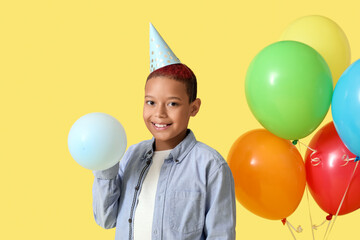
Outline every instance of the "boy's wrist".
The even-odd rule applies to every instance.
[[[114,179],[118,173],[119,167],[119,163],[116,163],[115,165],[109,168],[104,170],[94,171],[93,172],[93,173],[96,178],[103,179],[107,180]]]

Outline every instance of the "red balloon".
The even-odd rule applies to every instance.
[[[343,215],[354,211],[360,207],[360,169],[357,168],[352,180],[351,178],[356,164],[353,160],[346,163],[344,155],[349,157],[347,158],[355,158],[355,155],[350,152],[343,143],[338,135],[332,121],[318,131],[311,141],[309,147],[317,151],[314,154],[312,150],[308,149],[305,156],[305,163],[308,187],[313,197],[319,206],[326,212],[330,214],[335,215],[337,211],[348,185],[351,180],[351,183],[340,211],[338,215]]]

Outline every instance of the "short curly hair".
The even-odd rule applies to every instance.
[[[180,64],[173,64],[162,67],[156,70],[149,74],[146,81],[147,81],[152,78],[157,77],[167,77],[183,83],[185,84],[187,92],[187,94],[189,97],[189,102],[192,103],[197,97],[197,80],[195,75],[191,69],[184,64],[178,63]]]

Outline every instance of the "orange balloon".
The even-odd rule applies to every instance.
[[[260,129],[247,132],[237,139],[231,148],[228,157],[228,162],[233,174],[235,183],[235,192],[237,200],[246,208],[253,213],[264,218],[275,220],[286,218],[294,212],[301,201],[304,191],[306,182],[305,167],[301,155],[294,145],[288,140],[280,138],[264,129]]]

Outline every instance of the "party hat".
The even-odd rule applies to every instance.
[[[152,24],[150,22],[150,72],[152,72],[160,68],[168,65],[180,63],[180,61],[172,51]]]

